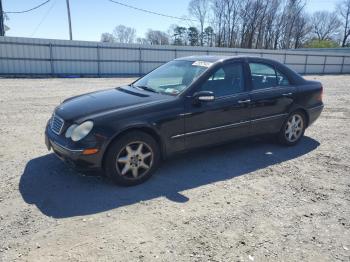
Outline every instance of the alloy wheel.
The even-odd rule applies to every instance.
[[[144,142],[132,142],[125,146],[118,154],[116,161],[116,167],[119,173],[120,174],[130,179],[138,179],[142,177],[149,171],[152,166],[154,156],[151,147]]]
[[[290,142],[294,142],[299,139],[303,132],[304,124],[303,118],[301,115],[297,114],[294,114],[288,119],[285,130],[285,135],[286,139]]]

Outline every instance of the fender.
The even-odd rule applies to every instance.
[[[110,137],[106,141],[101,148],[102,155],[103,155],[102,159],[101,164],[103,164],[103,160],[105,155],[105,153],[108,149],[111,143],[120,136],[125,133],[131,130],[141,130],[149,134],[156,139],[160,146],[162,158],[166,155],[166,151],[165,144],[162,137],[161,138],[160,132],[156,127],[155,123],[152,124],[148,123],[139,122],[137,123],[133,123],[124,127],[120,129],[114,134]]]

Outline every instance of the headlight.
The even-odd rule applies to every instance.
[[[66,139],[67,138],[71,138],[72,134],[74,130],[78,125],[74,124],[70,126],[67,130],[65,134]]]
[[[87,136],[89,134],[93,127],[93,122],[91,121],[87,121],[79,125],[74,124],[67,129],[66,134],[65,133],[66,138],[70,138],[75,142],[80,140]]]

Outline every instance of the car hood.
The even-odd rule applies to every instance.
[[[55,109],[55,113],[65,120],[76,120],[80,118],[86,118],[93,115],[106,113],[120,109],[128,108],[132,109],[144,105],[156,103],[170,98],[169,96],[136,89],[134,87],[126,86],[122,87],[99,91],[78,96],[67,99]]]

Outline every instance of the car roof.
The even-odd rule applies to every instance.
[[[190,56],[178,58],[176,60],[196,61],[214,62],[226,60],[234,58],[238,58],[238,56],[223,56],[205,55],[197,55],[193,56]]]
[[[257,59],[269,61],[275,61],[266,58],[262,58],[258,56],[244,56],[240,55],[228,56],[210,55],[195,55],[193,56],[181,57],[174,60],[198,61],[202,61],[211,62],[224,61],[229,60],[246,58],[249,59]]]
[[[267,58],[258,56],[254,56],[238,55],[229,56],[209,55],[197,55],[193,56],[182,57],[175,59],[175,60],[196,61],[202,61],[214,63],[220,61],[224,62],[225,61],[239,59],[250,59],[263,62],[264,61],[269,62],[275,64],[282,64],[277,61],[272,59]]]
[[[234,57],[226,56],[222,56],[204,55],[198,55],[194,56],[190,56],[177,58],[176,60],[196,61],[198,61],[215,62],[221,60],[225,60],[229,58],[233,58]]]
[[[259,56],[244,56],[240,55],[230,56],[225,56],[203,55],[196,55],[194,56],[183,57],[175,59],[175,60],[190,61],[201,61],[213,63],[213,64],[220,61],[223,62],[231,60],[246,59],[255,62],[267,62],[274,65],[278,67],[279,71],[280,70],[294,80],[295,83],[302,83],[306,81],[300,76],[300,75],[283,64],[275,60],[267,58],[263,58]]]

